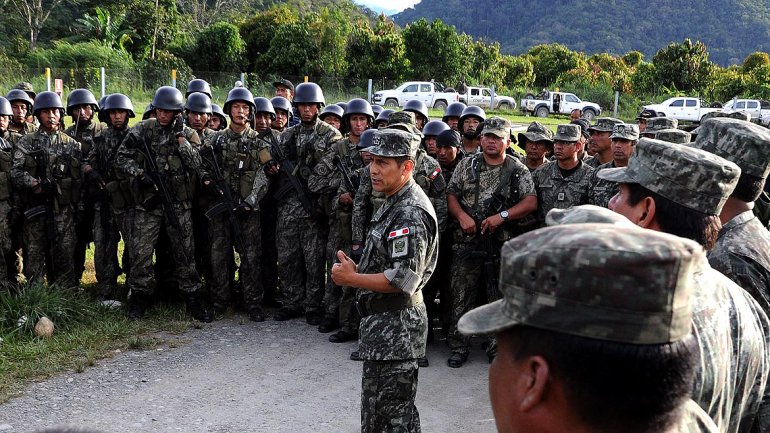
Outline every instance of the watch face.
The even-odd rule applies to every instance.
[[[508,211],[502,211],[500,215],[504,219],[508,218],[509,214]]]

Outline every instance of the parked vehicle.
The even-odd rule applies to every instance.
[[[659,116],[673,118],[682,121],[686,121],[699,122],[706,113],[722,110],[721,106],[717,107],[708,107],[701,99],[692,97],[674,97],[666,100],[659,104],[644,105],[643,109],[655,110]]]
[[[574,110],[579,108],[582,112],[582,117],[590,121],[601,114],[601,108],[598,104],[581,100],[574,93],[558,92],[545,90],[538,95],[528,94],[521,102],[521,111],[527,114],[532,114],[538,117],[547,117],[551,114],[569,114]]]
[[[472,105],[486,108],[490,108],[494,102],[494,109],[510,110],[515,109],[517,105],[514,99],[507,96],[499,95],[490,88],[486,87],[467,86],[467,92],[459,94],[459,100],[467,105]]]
[[[740,99],[734,98],[723,105],[723,110],[727,113],[742,111],[746,112],[751,116],[751,120],[766,126],[770,123],[770,101],[753,99]]]
[[[413,81],[411,82],[405,82],[395,89],[385,90],[375,92],[371,101],[374,103],[390,109],[402,107],[410,100],[421,100],[426,106],[444,110],[450,103],[459,101],[459,94],[453,90],[445,92],[443,87],[436,82]]]

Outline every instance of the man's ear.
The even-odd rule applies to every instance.
[[[411,159],[407,159],[404,163],[403,168],[404,169],[403,174],[405,175],[409,173],[413,172],[415,165],[415,161]]]
[[[640,227],[647,228],[651,228],[654,224],[656,212],[656,205],[655,201],[652,197],[648,196],[642,200],[639,204],[641,206],[639,220],[637,223]]]
[[[517,391],[521,394],[519,409],[523,412],[529,412],[536,409],[540,405],[545,402],[548,397],[551,379],[550,369],[547,360],[541,356],[532,356],[524,360],[524,367],[522,370],[522,374],[516,384],[521,388]]]

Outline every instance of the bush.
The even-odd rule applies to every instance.
[[[147,59],[143,60],[139,65],[143,73],[142,80],[142,87],[146,89],[155,89],[164,85],[171,85],[171,69],[177,69],[177,87],[185,89],[187,82],[194,78],[191,68],[181,59],[166,51],[157,51],[155,60]]]
[[[42,284],[22,285],[17,294],[0,291],[0,335],[6,336],[17,334],[24,334],[31,335],[35,325],[41,317],[47,317],[54,322],[56,329],[65,329],[69,326],[85,321],[98,310],[90,300],[83,295],[55,286],[49,286]]]
[[[104,67],[108,69],[122,70],[135,68],[135,63],[129,54],[125,51],[112,49],[97,41],[91,41],[72,44],[65,41],[56,41],[53,47],[46,49],[36,49],[29,53],[25,61],[27,66],[31,68],[42,69],[47,67],[56,68],[55,76],[64,78],[67,86],[71,88],[95,88],[99,86],[100,80],[100,68]]]
[[[243,71],[245,67],[244,55],[245,51],[245,42],[241,37],[238,29],[235,25],[223,22],[219,22],[204,29],[198,36],[194,52],[196,69],[208,71]]]

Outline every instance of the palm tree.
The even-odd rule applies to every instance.
[[[124,14],[113,19],[107,11],[99,7],[96,7],[94,16],[87,13],[81,18],[78,18],[76,21],[84,33],[92,36],[92,38],[100,41],[110,48],[114,48],[117,45],[119,49],[124,50],[124,44],[129,41],[135,34],[130,30],[121,28],[126,19]]]

